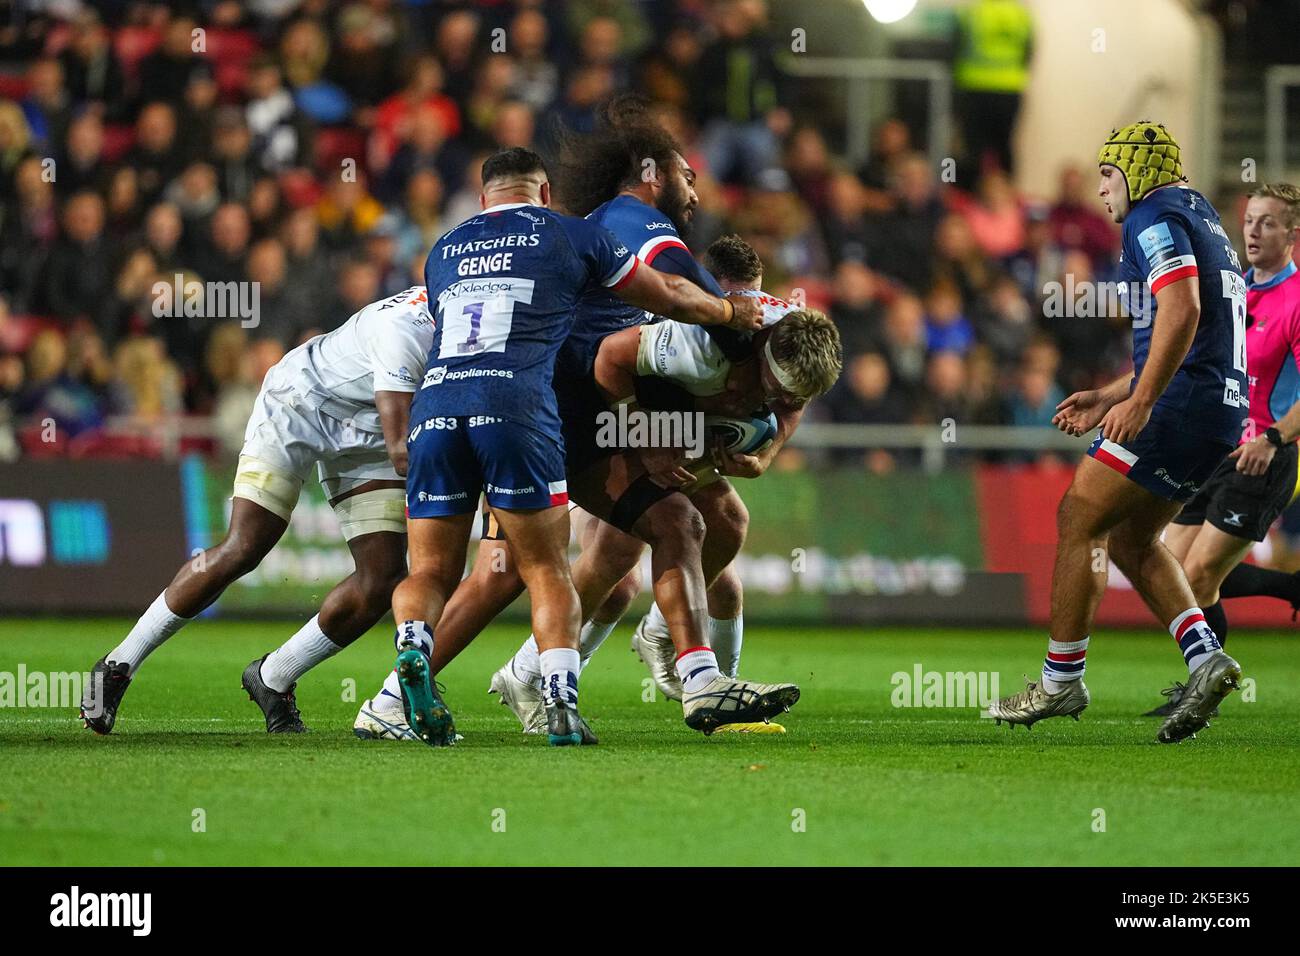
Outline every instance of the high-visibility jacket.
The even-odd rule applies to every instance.
[[[1032,17],[1020,0],[977,0],[958,12],[959,49],[954,74],[956,88],[968,91],[1018,93],[1023,91],[1028,81],[1028,65],[1032,43],[1033,27]]]

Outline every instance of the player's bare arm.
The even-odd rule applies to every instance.
[[[1153,332],[1149,356],[1131,395],[1111,408],[1102,419],[1101,426],[1104,437],[1121,445],[1134,438],[1149,421],[1154,404],[1163,393],[1186,357],[1195,336],[1200,316],[1200,295],[1197,277],[1191,276],[1168,284],[1157,292],[1158,318]]]
[[[1128,396],[1132,380],[1132,375],[1127,373],[1100,388],[1083,390],[1071,394],[1058,405],[1052,421],[1054,426],[1068,434],[1080,436],[1096,428],[1110,409]]]
[[[725,326],[740,331],[756,331],[762,328],[762,306],[752,298],[737,296],[719,298],[705,291],[688,279],[658,271],[652,268],[638,268],[623,286],[612,291],[626,302],[654,313],[689,324]]]
[[[408,456],[406,440],[409,429],[410,409],[414,393],[410,392],[376,391],[375,396],[376,406],[381,422],[387,452],[396,472],[404,478],[407,473]]]

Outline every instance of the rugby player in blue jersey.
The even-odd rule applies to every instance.
[[[426,263],[426,286],[437,325],[422,384],[412,405],[407,495],[410,572],[393,597],[399,678],[410,709],[412,730],[427,743],[439,746],[454,741],[452,717],[429,680],[428,662],[442,609],[463,575],[468,540],[480,492],[511,542],[518,572],[531,593],[533,625],[543,666],[549,739],[555,745],[594,743],[596,739],[578,713],[578,628],[582,619],[566,556],[569,531],[564,448],[552,379],[556,355],[572,328],[577,301],[595,287],[606,289],[634,306],[691,323],[755,330],[762,322],[756,302],[715,297],[690,281],[639,267],[639,260],[603,226],[550,211],[550,184],[540,156],[517,147],[494,154],[483,165],[482,213],[450,230],[435,245]]]
[[[1208,479],[1237,442],[1247,404],[1246,361],[1246,288],[1237,256],[1210,202],[1185,184],[1177,143],[1163,126],[1143,121],[1112,132],[1099,153],[1100,197],[1122,229],[1121,269],[1127,309],[1133,320],[1134,372],[1101,388],[1074,393],[1061,403],[1054,421],[1061,430],[1078,436],[1101,426],[1058,510],[1058,544],[1052,584],[1049,646],[1040,681],[990,707],[991,716],[1014,726],[1056,716],[1078,716],[1091,700],[1082,679],[1093,616],[1106,586],[1106,552],[1178,644],[1190,674],[1185,692],[1156,735],[1159,742],[1177,742],[1203,729],[1220,701],[1240,683],[1241,667],[1225,653],[1197,603],[1180,563],[1160,540],[1163,530]]]

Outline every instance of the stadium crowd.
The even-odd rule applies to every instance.
[[[359,306],[420,281],[425,253],[440,234],[477,210],[480,162],[496,148],[532,144],[545,152],[557,123],[589,129],[599,103],[618,92],[641,92],[687,149],[701,201],[689,241],[698,255],[717,236],[736,231],[752,243],[765,261],[767,290],[785,296],[796,290],[835,319],[847,349],[842,382],[809,413],[822,422],[1045,424],[1067,391],[1116,376],[1130,360],[1125,320],[1046,318],[1042,304],[1050,283],[1110,278],[1119,235],[1095,201],[1091,167],[1062,169],[1057,196],[1034,199],[1020,195],[993,155],[961,158],[972,173],[948,183],[899,117],[878,124],[868,160],[858,169],[839,158],[825,130],[800,118],[800,83],[780,70],[781,44],[762,0],[436,2],[285,0],[201,3],[52,3],[0,34],[0,456],[122,450],[122,442],[102,429],[109,415],[150,422],[179,413],[213,417],[217,450],[237,450],[260,378],[287,348],[345,321]],[[176,278],[258,284],[257,321],[184,313],[167,297]],[[876,470],[893,467],[896,458],[882,451],[848,458]]]

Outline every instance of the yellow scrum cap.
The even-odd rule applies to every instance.
[[[1117,130],[1113,130],[1098,154],[1098,165],[1114,165],[1124,174],[1127,183],[1130,202],[1136,202],[1155,188],[1186,179],[1181,166],[1179,146],[1163,125],[1143,120]]]

